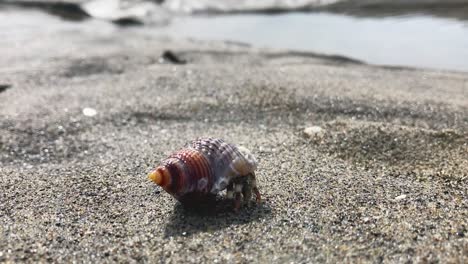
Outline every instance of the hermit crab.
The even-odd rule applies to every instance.
[[[161,162],[161,165],[149,173],[148,178],[161,187],[184,205],[190,206],[205,202],[211,197],[215,197],[217,194],[226,189],[226,198],[233,200],[235,211],[239,211],[242,201],[246,204],[250,202],[253,193],[255,194],[257,203],[262,199],[258,189],[254,171],[256,170],[257,164],[256,160],[246,148],[236,146],[221,139],[213,138],[198,138],[185,146],[185,148],[177,151]]]

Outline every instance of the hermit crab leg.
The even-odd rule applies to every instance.
[[[234,197],[234,185],[235,184],[231,183],[227,186],[226,197],[228,199],[233,199]]]
[[[236,183],[238,184],[234,184],[235,199],[234,202],[234,209],[237,213],[239,211],[241,203],[241,198],[242,188],[243,188],[242,184]]]
[[[259,203],[261,202],[261,195],[258,189],[256,179],[255,173],[251,173],[247,176],[249,177],[249,181],[251,192],[252,190],[256,197],[256,202]],[[250,200],[250,197],[249,198]]]
[[[250,201],[252,196],[252,187],[248,180],[247,182],[244,186],[243,184],[242,192],[243,196],[244,204],[249,204]]]
[[[256,202],[259,203],[261,202],[261,195],[257,187],[255,186],[252,188],[254,193],[255,193],[256,198]]]
[[[237,213],[239,211],[241,203],[241,195],[240,193],[236,193],[234,203],[234,209]]]

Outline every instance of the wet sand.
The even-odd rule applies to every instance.
[[[116,261],[181,262],[358,262],[466,262],[468,255],[467,221],[468,217],[468,73],[373,66],[342,58],[252,48],[231,43],[213,43],[155,38],[95,24],[82,24],[76,28],[59,27],[29,35],[17,46],[9,37],[1,42],[0,98],[0,261],[112,262]],[[188,141],[201,136],[214,136],[250,148],[259,160],[258,179],[264,202],[234,214],[219,204],[220,211],[202,215],[185,211],[169,195],[147,180],[146,175],[159,161]],[[187,64],[179,64],[159,58],[167,49]],[[303,132],[309,126],[319,126],[324,130],[312,136]]]

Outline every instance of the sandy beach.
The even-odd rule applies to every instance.
[[[19,44],[6,38],[0,49],[0,202],[0,262],[125,262],[204,263],[221,262],[259,263],[364,262],[381,263],[424,262],[465,263],[468,259],[468,73],[393,67],[379,67],[340,57],[255,48],[235,43],[169,40],[103,26],[104,22],[89,22],[72,28],[59,26],[26,36]],[[257,175],[259,187],[264,199],[261,204],[244,208],[237,214],[223,208],[211,214],[188,213],[168,194],[145,177],[160,161],[189,141],[201,136],[213,136],[249,148],[259,160]],[[181,64],[160,57],[168,50],[186,64]]]

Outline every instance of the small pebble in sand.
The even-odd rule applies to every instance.
[[[324,129],[318,126],[312,126],[304,129],[304,131],[303,131],[305,135],[311,138],[315,137],[319,137],[323,136],[324,132],[325,132]]]
[[[403,195],[405,194],[398,196],[394,198],[394,201],[398,201],[396,202],[406,199],[407,195]]]
[[[96,115],[97,113],[97,111],[96,110],[92,108],[86,107],[87,108],[83,108],[82,113],[86,116],[92,117]]]

